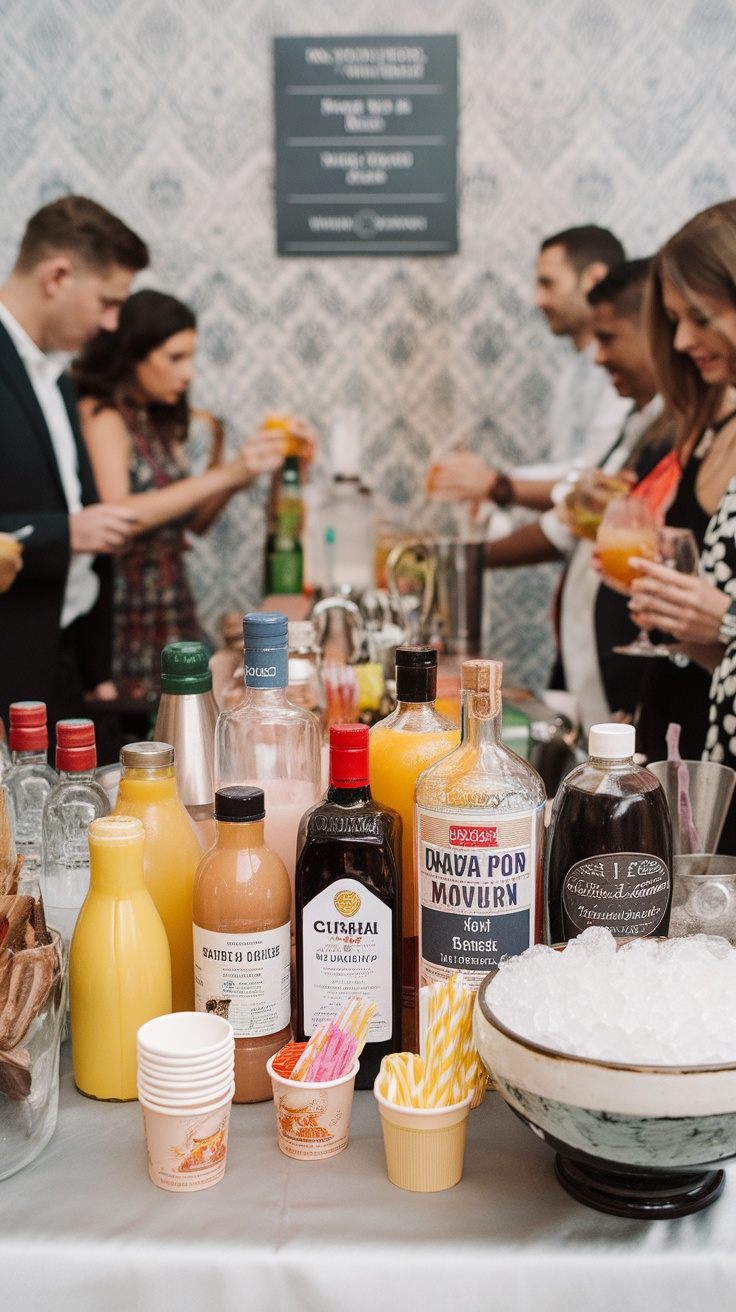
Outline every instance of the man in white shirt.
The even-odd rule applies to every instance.
[[[584,730],[617,711],[634,712],[644,662],[613,653],[612,647],[628,642],[637,631],[628,613],[627,599],[602,585],[599,577],[590,567],[593,543],[576,537],[555,507],[507,537],[485,544],[485,562],[488,569],[564,559],[568,561],[560,602],[560,632],[561,664],[565,688],[575,696]],[[627,400],[627,414],[618,434],[597,466],[605,473],[614,474],[625,468],[642,479],[671,446],[671,426],[663,416],[641,310],[650,261],[643,259],[624,263],[599,282],[590,293],[598,361],[608,372],[619,395]]]
[[[548,488],[540,487],[564,476],[574,463],[586,468],[597,464],[619,432],[628,408],[597,361],[592,322],[592,309],[586,296],[596,283],[625,260],[624,248],[609,230],[590,225],[559,232],[542,242],[536,266],[535,307],[545,315],[552,334],[569,339],[573,354],[557,378],[547,423],[547,451],[542,461],[514,470],[514,503],[536,510],[549,505]],[[431,478],[432,496],[440,500],[480,502],[489,499],[503,506],[511,504],[509,479],[470,451],[461,448],[433,467]]]
[[[73,385],[64,371],[68,358],[101,329],[113,330],[135,272],[148,264],[148,250],[140,238],[109,212],[85,197],[68,196],[41,209],[28,223],[13,270],[0,288],[0,531],[32,530],[24,539],[23,569],[0,603],[0,715],[6,718],[10,701],[39,700],[47,702],[50,720],[83,713],[82,693],[115,694],[110,682],[111,572],[109,554],[124,543],[136,518],[128,508],[100,504],[78,421]]]

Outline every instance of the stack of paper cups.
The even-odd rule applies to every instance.
[[[137,1075],[138,1096],[143,1112],[150,1178],[158,1187],[175,1192],[202,1190],[216,1183],[224,1176],[230,1111],[234,1090],[234,1031],[227,1019],[204,1012],[180,1012],[151,1019],[139,1029],[137,1037],[138,1070]]]

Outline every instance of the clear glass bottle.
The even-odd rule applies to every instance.
[[[10,817],[7,802],[7,788],[0,783],[0,896],[11,893],[15,891],[15,876],[17,861],[17,854],[10,821]]]
[[[257,1102],[272,1098],[272,1085],[265,1064],[290,1038],[291,887],[286,869],[279,857],[266,846],[264,838],[264,790],[234,786],[217,791],[215,801],[216,841],[204,857],[197,871],[193,893],[195,1004],[197,1010],[215,1009],[229,1019],[235,1031],[235,1102]]]
[[[145,881],[167,933],[171,958],[173,1011],[194,1010],[193,949],[192,934],[192,891],[195,873],[202,856],[200,839],[178,795],[174,763],[174,749],[168,744],[153,741],[123,746],[121,758],[123,768],[114,815],[135,817],[143,823],[145,831],[144,861]]]
[[[12,760],[7,740],[4,721],[0,716],[0,782],[1,782],[12,764]]]
[[[302,815],[320,797],[320,729],[316,715],[289,702],[286,692],[288,677],[288,622],[284,613],[263,611],[244,616],[245,697],[238,707],[220,714],[217,725],[215,749],[215,778],[217,790],[234,784],[261,787],[265,794],[265,843],[280,856],[289,873],[293,899],[297,833]]]
[[[303,558],[302,537],[304,513],[299,477],[299,462],[297,456],[286,456],[279,486],[277,490],[272,524],[268,537],[266,554],[267,574],[267,591],[271,594],[299,594],[303,589]]]
[[[542,938],[542,850],[545,791],[541,778],[531,766],[502,743],[501,662],[472,660],[462,663],[461,744],[426,770],[416,784],[416,813],[418,862],[420,985],[425,986],[459,971],[473,990],[503,958],[519,954]]]
[[[396,686],[398,703],[391,715],[370,729],[371,788],[375,800],[398,810],[403,822],[402,858],[402,906],[403,1046],[405,1051],[418,1051],[419,1031],[417,1004],[418,974],[418,891],[414,833],[414,804],[416,781],[423,771],[458,744],[460,735],[456,724],[437,710],[435,704],[438,656],[435,648],[428,646],[403,646],[396,649]]]
[[[161,696],[154,734],[157,741],[171,744],[174,748],[174,768],[179,796],[200,836],[205,851],[215,840],[214,809],[214,740],[218,711],[212,690],[212,679],[206,647],[201,642],[180,641],[166,645],[161,654]]]
[[[60,931],[65,942],[70,942],[79,911],[88,891],[90,864],[88,831],[91,821],[109,814],[110,804],[106,793],[94,776],[97,761],[94,723],[87,719],[70,719],[56,722],[56,765],[60,780],[49,793],[44,804],[42,826],[42,884],[47,922]]]
[[[351,996],[359,996],[376,1003],[355,1087],[372,1088],[383,1056],[401,1049],[401,902],[400,879],[401,818],[396,811],[378,803],[371,795],[367,725],[339,725],[330,728],[330,785],[326,797],[304,816],[300,829],[296,888],[297,952],[297,1039],[308,1039],[322,1023],[335,1019]]]
[[[672,896],[672,851],[671,824],[665,792],[655,775],[634,763],[635,728],[627,724],[603,724],[592,726],[589,736],[590,759],[567,774],[555,796],[547,839],[545,871],[545,939],[550,943],[566,941],[593,925],[608,928],[618,937],[667,936]]]
[[[42,862],[42,833],[43,809],[47,796],[58,780],[58,775],[48,762],[48,736],[46,707],[43,702],[14,702],[10,707],[10,745],[12,764],[5,778],[11,823],[18,854],[25,858],[17,892],[39,897]]]

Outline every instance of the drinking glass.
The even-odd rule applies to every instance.
[[[654,560],[658,559],[657,526],[647,504],[636,498],[614,499],[606,507],[596,539],[596,547],[602,571],[620,591],[629,592],[637,571],[630,563],[630,558],[636,556]],[[624,654],[651,656],[660,654],[652,643],[646,630],[641,628],[637,638],[625,647],[614,647],[614,651]]]

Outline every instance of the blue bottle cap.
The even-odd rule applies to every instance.
[[[243,625],[244,644],[246,651],[255,649],[266,650],[272,650],[281,647],[288,647],[288,618],[284,613],[264,611],[247,613],[244,617]]]

